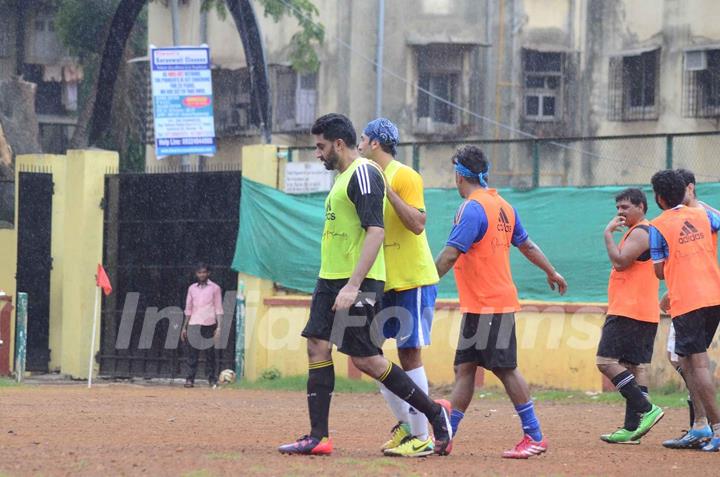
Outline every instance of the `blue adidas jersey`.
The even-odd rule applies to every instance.
[[[448,239],[446,245],[453,247],[465,254],[473,245],[481,240],[485,235],[489,225],[487,216],[485,211],[481,204],[473,200],[468,200],[461,205],[456,215],[455,222]],[[523,227],[516,209],[513,208],[515,215],[515,223],[511,242],[515,247],[519,246],[529,238],[527,233]]]

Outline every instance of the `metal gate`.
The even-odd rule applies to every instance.
[[[105,187],[104,261],[113,284],[114,292],[103,299],[101,341],[99,359],[101,375],[116,377],[174,377],[183,375],[188,350],[173,337],[180,335],[173,319],[159,319],[151,341],[140,342],[147,310],[174,307],[176,318],[178,310],[184,309],[187,288],[194,282],[194,265],[201,260],[212,267],[211,279],[221,287],[225,295],[230,291],[233,304],[238,275],[230,269],[238,230],[241,178],[239,170],[218,172],[140,174],[120,174],[107,177]],[[126,324],[132,318],[131,332],[127,349],[118,349],[117,343],[123,341],[121,326],[124,306],[133,302],[132,293],[138,294],[135,312],[126,312]],[[234,368],[235,333],[233,325],[227,347],[219,353],[219,368]],[[233,315],[226,306],[225,321],[232,325]],[[201,361],[198,371],[202,376],[204,365]],[[169,335],[171,344],[165,343]]]
[[[53,182],[51,173],[19,172],[17,274],[16,279],[18,291],[28,293],[28,310],[26,367],[27,371],[47,372],[50,359],[49,338],[50,292],[50,272],[52,267],[51,248],[51,227]]]

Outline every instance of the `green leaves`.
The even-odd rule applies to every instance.
[[[220,19],[225,20],[227,17],[227,10],[226,5],[224,0],[202,0],[201,11],[208,12],[214,9]]]
[[[280,21],[284,16],[291,16],[297,20],[301,30],[292,36],[289,57],[293,68],[300,73],[309,73],[317,71],[319,67],[319,58],[317,52],[317,47],[324,42],[324,26],[315,20],[315,16],[319,14],[317,7],[309,0],[258,0],[264,8],[265,16],[271,18],[276,22]]]
[[[73,53],[81,57],[101,53],[102,44],[97,38],[104,38],[106,29],[117,7],[119,0],[94,0],[90,3],[86,0],[54,0],[59,5],[56,20],[60,39]],[[294,69],[301,73],[309,73],[317,71],[319,67],[318,47],[324,42],[325,27],[316,20],[320,12],[311,0],[258,0],[264,10],[264,15],[278,22],[285,17],[295,18],[301,28],[291,39],[289,58]],[[228,13],[225,0],[202,0],[201,7],[203,11],[215,11],[220,19],[225,20]],[[14,0],[0,0],[5,2]]]
[[[95,0],[91,2],[84,0],[60,0],[58,4],[58,11],[55,19],[58,35],[65,46],[69,48],[72,53],[82,57],[92,54],[100,54],[103,47],[103,41],[97,41],[105,38],[105,32],[112,18],[120,0]]]

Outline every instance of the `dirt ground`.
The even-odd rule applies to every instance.
[[[716,475],[720,454],[707,455],[696,451],[668,451],[659,445],[663,439],[677,435],[685,423],[686,410],[669,409],[664,420],[637,446],[611,446],[598,440],[599,434],[613,430],[621,421],[622,407],[614,405],[543,404],[538,411],[551,448],[546,455],[526,461],[501,460],[500,453],[520,440],[519,422],[508,401],[480,401],[473,404],[461,426],[452,456],[409,459],[383,457],[378,450],[393,422],[379,394],[339,394],[334,397],[330,424],[336,452],[330,457],[281,456],[275,447],[304,433],[308,428],[304,393],[197,388],[187,390],[179,386],[153,386],[101,384],[89,391],[81,385],[48,385],[0,388],[0,475],[144,475],[153,476],[176,475],[199,476],[244,475],[534,475],[677,475],[690,469],[694,475]]]

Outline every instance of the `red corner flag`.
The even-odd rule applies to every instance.
[[[96,280],[96,285],[102,288],[105,295],[109,295],[112,291],[112,286],[109,278],[102,265],[98,264]]]

